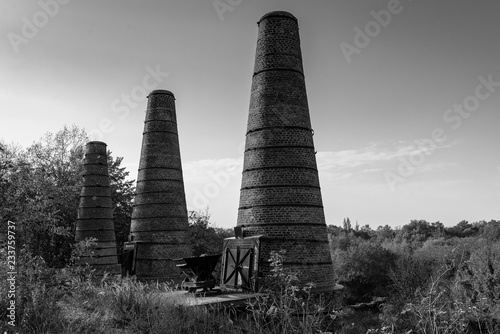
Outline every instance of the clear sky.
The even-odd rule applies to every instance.
[[[242,160],[257,34],[257,21],[265,13],[275,10],[289,11],[299,19],[300,31],[308,97],[327,224],[341,225],[344,216],[375,228],[380,225],[401,226],[416,218],[443,222],[447,227],[463,220],[474,221],[500,218],[500,157],[498,147],[500,140],[500,84],[499,1],[429,0],[313,0],[172,0],[168,1],[92,0],[5,0],[0,3],[0,138],[26,147],[49,131],[55,132],[73,123],[92,133],[93,139],[104,140],[115,157],[121,155],[134,180],[137,174],[146,104],[145,90],[167,89],[175,94],[188,209],[209,209],[216,225],[226,227],[235,227],[241,182]]]

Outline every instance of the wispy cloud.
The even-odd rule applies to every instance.
[[[334,168],[352,168],[370,164],[376,162],[389,160],[394,155],[390,152],[381,150],[377,145],[372,143],[368,147],[352,150],[333,151],[323,152],[318,152],[316,156],[317,157],[318,167],[323,170],[326,170]]]
[[[427,152],[430,148],[423,142],[417,140],[416,142],[396,141],[373,143],[369,143],[368,146],[356,149],[337,151],[318,152],[316,156],[318,167],[323,177],[327,181],[339,181],[348,179],[354,176],[360,176],[365,174],[382,172],[392,165],[398,163],[398,159]],[[443,171],[447,168],[454,166],[454,164],[443,162],[431,162],[418,167],[419,172]],[[444,143],[431,148],[434,150],[446,148],[454,145],[456,143]]]
[[[339,168],[351,168],[369,165],[380,162],[389,161],[412,154],[418,154],[422,152],[425,152],[426,148],[417,146],[417,144],[407,142],[400,141],[396,142],[376,143],[371,143],[366,147],[350,150],[318,152],[317,157],[318,167],[322,169]],[[440,149],[451,146],[453,144],[449,144],[436,147]]]

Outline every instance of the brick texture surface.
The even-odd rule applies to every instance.
[[[75,242],[83,241],[87,238],[93,238],[97,239],[93,257],[83,257],[78,264],[83,265],[88,264],[99,271],[106,270],[112,274],[116,274],[120,273],[120,267],[118,263],[113,217],[109,175],[107,161],[107,155],[106,144],[102,142],[90,142],[86,144],[83,168],[83,184],[80,197],[77,225],[75,235]]]
[[[148,107],[146,113],[135,199],[133,209],[130,236],[131,241],[136,243],[136,276],[142,280],[157,280],[167,281],[172,280],[178,284],[182,278],[172,259],[191,256],[191,248],[187,243],[187,234],[188,220],[180,153],[174,95],[169,91],[158,90],[151,93],[148,98]]]
[[[241,192],[237,224],[242,228],[244,237],[262,235],[261,250],[262,269],[265,276],[269,271],[269,257],[271,251],[286,250],[284,265],[297,271],[301,284],[312,282],[319,286],[333,285],[333,269],[328,242],[311,126],[301,54],[298,21],[292,14],[284,12],[272,12],[265,15],[260,19],[248,121]]]

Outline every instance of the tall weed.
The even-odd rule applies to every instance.
[[[254,301],[247,304],[247,310],[250,311],[255,329],[252,333],[266,334],[283,333],[321,333],[332,325],[332,317],[328,314],[327,309],[329,305],[326,301],[321,299],[319,295],[311,293],[315,285],[310,283],[303,287],[299,287],[297,273],[290,271],[283,267],[283,256],[285,251],[281,250],[280,252],[271,252],[271,275],[264,281],[264,287],[261,291],[263,294]]]

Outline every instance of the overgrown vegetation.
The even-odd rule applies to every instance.
[[[248,303],[247,310],[249,310],[253,321],[251,325],[255,329],[249,333],[302,333],[306,334],[321,333],[331,333],[326,330],[333,329],[333,320],[329,313],[332,309],[331,301],[324,300],[315,295],[311,292],[314,286],[311,282],[302,287],[298,285],[298,274],[283,267],[283,256],[285,252],[283,250],[279,252],[271,252],[270,264],[271,268],[271,274],[264,282],[263,295],[259,296],[255,301]]]
[[[432,223],[422,220],[413,220],[407,225],[395,230],[386,226],[373,230],[368,226],[352,228],[349,219],[345,219],[342,228],[330,225],[332,256],[338,279],[345,287],[345,304],[342,321],[352,326],[345,326],[340,333],[492,333],[500,333],[500,221],[470,223],[463,221],[453,227],[446,228],[439,222]]]

